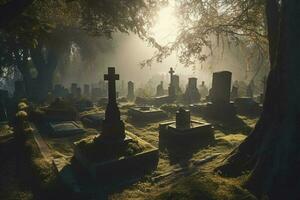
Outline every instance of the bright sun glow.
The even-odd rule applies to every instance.
[[[170,42],[173,42],[176,38],[178,30],[178,24],[177,19],[175,13],[175,7],[174,3],[170,2],[168,6],[162,8],[159,12],[156,24],[155,25],[152,29],[152,32],[155,39],[161,44],[166,44]]]

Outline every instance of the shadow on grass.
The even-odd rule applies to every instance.
[[[171,165],[178,164],[182,167],[186,167],[190,164],[190,159],[194,156],[192,155],[198,152],[198,151],[207,147],[208,146],[213,146],[217,143],[216,142],[213,138],[202,138],[204,139],[200,141],[202,142],[189,141],[185,141],[177,142],[173,143],[172,141],[165,141],[159,140],[159,147],[160,151],[166,152],[169,158],[170,162]]]

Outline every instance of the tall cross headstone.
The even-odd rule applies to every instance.
[[[168,89],[169,93],[170,98],[171,97],[174,97],[176,92],[175,89],[173,78],[174,75],[172,75],[176,72],[172,69],[174,68],[170,68],[170,72],[169,70],[170,76],[170,84]]]
[[[129,81],[128,84],[128,92],[127,96],[128,100],[133,101],[135,97],[134,92],[134,83],[131,81]]]
[[[173,80],[173,75],[175,72],[171,66],[169,73],[170,75],[170,83],[172,86]]]
[[[108,70],[108,74],[105,74],[104,76],[104,80],[108,81],[108,95],[109,103],[116,103],[116,80],[119,80],[119,75],[117,74],[115,74],[115,68],[111,67],[109,67]]]
[[[125,137],[125,130],[123,121],[120,118],[120,112],[117,104],[116,97],[116,80],[119,80],[119,75],[115,73],[115,68],[113,67],[109,67],[108,70],[108,74],[104,74],[104,80],[108,81],[108,102],[105,113],[105,118],[103,122],[103,130],[102,134],[104,138],[108,138],[111,141],[123,141]]]

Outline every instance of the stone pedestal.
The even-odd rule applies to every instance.
[[[108,184],[118,181],[128,181],[144,175],[157,167],[159,154],[158,149],[129,132],[126,131],[126,137],[123,142],[119,142],[109,143],[106,141],[100,144],[99,141],[93,143],[93,140],[87,141],[83,141],[75,144],[76,147],[74,156],[79,163],[81,168],[85,169],[90,177],[97,182]],[[135,145],[140,146],[134,154],[130,149]],[[92,147],[93,144],[99,147]],[[90,148],[86,147],[90,145]],[[140,148],[141,146],[144,148]]]
[[[159,124],[159,135],[160,143],[164,142],[168,144],[168,143],[179,144],[191,144],[203,141],[209,141],[214,139],[214,137],[211,124],[193,120],[190,119],[190,112],[189,110],[185,110],[181,108],[177,111],[176,116],[176,121],[173,121]]]
[[[205,142],[209,142],[214,140],[214,136],[211,124],[193,120],[190,123],[190,127],[188,128],[178,128],[175,121],[172,121],[164,123],[160,123],[159,126],[159,137],[160,143],[163,143],[169,145],[180,145],[184,144],[186,145]]]

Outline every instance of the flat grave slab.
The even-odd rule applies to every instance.
[[[130,132],[126,131],[126,137],[123,144],[95,144],[98,145],[98,147],[94,147],[98,149],[100,145],[102,145],[101,150],[97,150],[93,153],[91,149],[86,149],[86,144],[89,145],[93,145],[94,138],[90,138],[80,142],[75,143],[74,157],[79,164],[83,168],[87,171],[89,175],[94,181],[102,183],[107,184],[111,183],[115,181],[127,181],[131,178],[139,177],[155,169],[158,163],[159,155],[158,149]],[[139,149],[137,153],[132,153],[130,149],[127,149],[127,145],[131,146],[134,145],[138,145],[134,147]],[[119,148],[120,152],[117,152]],[[90,148],[94,148],[93,146]]]
[[[162,119],[167,117],[167,114],[162,110],[158,108],[147,106],[137,106],[139,107],[134,107],[129,109],[128,111],[128,115],[134,120],[138,121],[139,120],[147,121],[152,120],[157,120]]]
[[[63,137],[72,136],[78,134],[82,134],[86,131],[78,125],[75,121],[63,121],[61,122],[49,122],[50,130],[50,132],[51,136],[56,137]]]

